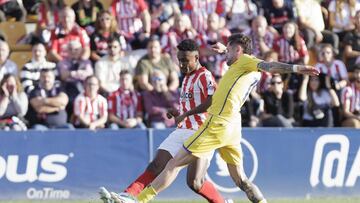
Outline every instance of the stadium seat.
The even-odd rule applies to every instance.
[[[112,0],[100,0],[100,1],[103,5],[104,9],[107,10],[110,6],[112,2]]]
[[[5,39],[9,44],[11,52],[12,51],[27,51],[31,50],[31,46],[26,44],[17,44],[17,42],[25,36],[26,36],[26,27],[25,23],[21,22],[1,22],[0,25],[0,29]]]
[[[66,5],[71,7],[73,4],[77,2],[77,0],[64,0],[64,2]]]
[[[32,52],[30,51],[17,51],[15,52],[11,52],[10,56],[9,58],[17,64],[19,71],[20,71],[25,64],[29,61],[31,60],[32,56]]]

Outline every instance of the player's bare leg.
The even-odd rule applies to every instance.
[[[150,185],[149,187],[144,190],[139,194],[138,199],[140,203],[144,203],[149,201],[156,196],[156,194],[162,191],[170,185],[175,179],[182,168],[183,168],[190,163],[197,160],[198,158],[181,148],[175,156],[175,157],[168,162],[164,170],[155,179]]]
[[[187,184],[192,190],[200,195],[205,198],[208,202],[213,203],[224,203],[225,201],[224,199],[219,192],[218,192],[213,184],[205,179],[205,177],[209,163],[209,160],[205,158],[202,158],[198,159],[194,162],[190,163],[187,170]]]
[[[241,190],[245,192],[249,200],[254,203],[265,203],[267,202],[263,195],[257,186],[254,184],[246,177],[242,164],[238,165],[227,164],[229,172],[232,178],[235,183]]]

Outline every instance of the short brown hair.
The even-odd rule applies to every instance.
[[[252,52],[252,43],[251,38],[248,37],[240,33],[238,33],[231,35],[228,39],[229,46],[230,45],[240,45],[242,48],[244,53],[247,54],[251,54]]]

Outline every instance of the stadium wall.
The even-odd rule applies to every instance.
[[[0,199],[97,199],[97,191],[99,186],[105,186],[111,190],[120,191],[142,172],[154,155],[156,148],[172,130],[153,130],[104,130],[93,132],[85,130],[67,131],[58,130],[54,131],[0,132]],[[256,129],[244,129],[243,134],[244,139],[243,146],[245,168],[248,175],[263,191],[267,197],[300,197],[323,196],[355,196],[360,194],[360,130],[338,128],[314,129],[301,128],[297,129],[258,128]],[[245,198],[244,194],[237,189],[232,183],[224,163],[216,152],[208,172],[208,176],[227,197]],[[186,187],[186,171],[184,170],[173,185],[167,190],[161,193],[160,197],[170,199],[189,199],[200,198]]]

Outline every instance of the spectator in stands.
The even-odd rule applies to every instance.
[[[0,21],[7,21],[7,17],[12,17],[16,19],[16,21],[22,21],[24,22],[26,18],[26,10],[19,4],[17,0],[1,0],[0,3]]]
[[[98,15],[98,17],[95,24],[95,32],[91,35],[90,39],[91,51],[91,60],[94,62],[98,61],[100,58],[108,54],[108,42],[110,38],[114,38],[116,37],[120,38],[121,46],[121,47],[124,51],[126,48],[126,42],[124,37],[119,35],[117,32],[117,24],[115,18],[111,15],[110,11],[101,11]]]
[[[294,102],[293,95],[289,92],[284,90],[284,83],[280,74],[276,74],[272,76],[271,82],[271,86],[268,91],[263,94],[264,105],[264,109],[261,110],[261,119],[263,127],[293,127],[294,119],[293,117],[294,113]]]
[[[175,15],[174,24],[174,26],[170,28],[170,30],[162,35],[160,40],[163,53],[169,53],[173,61],[177,64],[178,64],[177,53],[177,46],[182,40],[189,39],[194,39],[197,35],[197,34],[196,30],[192,27],[191,22],[188,16],[180,13]]]
[[[126,40],[130,42],[133,49],[144,48],[146,40],[150,37],[151,31],[151,19],[147,4],[144,0],[133,0],[135,1],[127,0],[114,0],[112,3],[110,8],[112,13],[116,17],[118,24],[118,28],[121,35],[125,36]]]
[[[69,106],[71,106],[75,98],[81,91],[82,93],[84,89],[83,85],[85,80],[88,76],[93,75],[93,70],[92,65],[90,60],[82,60],[81,56],[83,49],[79,41],[70,41],[68,45],[68,50],[69,56],[63,60],[58,63],[58,69],[60,73],[60,78],[63,83],[63,87],[65,91],[69,98]]]
[[[260,126],[260,120],[257,114],[258,114],[260,105],[259,100],[258,100],[254,98],[250,95],[243,105],[240,111],[241,115],[241,118],[242,126],[247,127],[257,127],[259,124]]]
[[[224,16],[224,9],[222,5],[222,1],[220,0],[204,0],[200,1],[194,0],[185,0],[184,3],[183,12],[189,16],[191,20],[191,23],[194,29],[200,33],[206,32],[207,28],[207,20],[208,16],[212,13],[216,13],[221,16]]]
[[[65,6],[64,0],[45,0],[40,3],[38,13],[37,34],[44,43],[48,43],[50,41],[51,33],[56,27],[59,24],[60,20],[60,13],[61,11]]]
[[[127,128],[140,128],[145,129],[146,127],[142,120],[143,115],[142,98],[140,95],[140,93],[134,90],[133,81],[133,77],[131,72],[127,70],[122,70],[120,73],[120,87],[117,91],[112,93],[108,98],[108,110],[110,126],[112,129]]]
[[[293,64],[307,64],[309,60],[309,57],[307,49],[305,42],[301,36],[300,35],[297,24],[294,22],[289,21],[285,24],[283,28],[283,34],[278,38],[274,41],[273,48],[279,55],[279,61],[281,62]]]
[[[332,26],[332,31],[336,33],[339,37],[340,41],[342,41],[346,33],[351,30],[354,29],[354,25],[351,18],[355,17],[356,12],[360,9],[360,3],[355,0],[332,0],[330,3],[328,8],[329,12],[329,24],[331,28]]]
[[[299,98],[303,103],[303,117],[302,126],[309,127],[334,127],[334,120],[332,112],[332,107],[339,107],[340,104],[339,99],[334,89],[332,89],[330,81],[330,76],[325,75],[324,73],[319,76],[304,76],[299,92]]]
[[[360,128],[360,65],[356,64],[354,67],[354,81],[347,87],[343,89],[341,96],[341,101],[343,110],[343,114],[344,120],[342,124],[343,127],[351,127]]]
[[[220,42],[227,45],[227,39],[231,34],[229,30],[221,27],[220,22],[220,17],[215,13],[211,13],[207,19],[208,23],[207,30],[203,33],[202,33],[197,36],[197,40],[200,45],[200,63],[207,67],[207,69],[211,71],[216,80],[218,80],[224,75],[228,68],[226,61],[225,55],[220,55],[216,53],[212,50],[212,45],[216,44],[216,42]]]
[[[22,0],[22,3],[26,11],[27,15],[36,15],[38,14],[38,10],[41,2],[41,0]]]
[[[71,129],[74,127],[72,125],[67,123],[67,114],[65,108],[68,103],[68,97],[63,91],[59,84],[56,84],[55,79],[55,75],[53,71],[49,69],[42,69],[40,75],[40,80],[39,85],[35,89],[31,91],[29,98],[30,101],[29,110],[26,116],[32,128],[38,130],[45,130],[49,128],[62,128]]]
[[[10,52],[8,43],[4,41],[0,40],[0,79],[1,81],[5,74],[12,74],[17,76],[18,72],[18,69],[16,64],[8,58]]]
[[[270,88],[270,86],[272,75],[270,72],[266,72],[265,71],[261,72],[262,75],[257,87],[257,92],[261,94],[262,94]],[[264,54],[264,60],[268,62],[274,62],[272,61],[278,62],[278,54],[274,51],[270,50]]]
[[[177,91],[172,91],[168,88],[167,83],[167,79],[165,75],[162,71],[158,70],[153,70],[151,77],[151,84],[153,88],[152,90],[145,91],[143,97],[144,99],[145,111],[147,114],[150,127],[158,129],[163,129],[167,127],[174,127],[175,123],[174,119],[169,119],[167,116],[167,110],[172,108],[176,110],[178,106],[179,95]]]
[[[345,45],[344,52],[344,56],[346,60],[346,65],[348,72],[352,72],[356,61],[360,56],[360,11],[358,11],[354,19],[355,27],[355,29],[347,33],[343,40]]]
[[[308,50],[302,37],[301,37],[296,23],[290,21],[285,24],[283,28],[283,34],[278,38],[274,41],[273,48],[278,54],[280,63],[281,62],[293,64],[307,64],[309,60]],[[296,74],[292,73],[293,74],[287,74],[285,82],[288,89],[292,90],[296,92],[301,82],[301,75]]]
[[[29,95],[32,90],[38,85],[40,78],[40,73],[42,69],[48,69],[52,70],[55,74],[56,77],[58,74],[58,72],[56,68],[56,64],[48,61],[46,59],[46,49],[44,45],[40,43],[39,43],[32,45],[32,60],[27,63],[24,66],[21,70],[20,77],[25,93]]]
[[[252,41],[252,54],[258,57],[263,57],[265,53],[271,50],[272,48],[275,36],[273,32],[271,32],[267,23],[266,19],[262,16],[256,16],[252,21],[251,25],[251,29],[245,30],[244,34],[251,37]]]
[[[22,117],[26,114],[28,107],[28,99],[26,95],[22,90],[21,84],[15,75],[10,74],[6,74],[3,78],[0,83],[0,128],[2,129],[23,130],[27,130],[26,126],[22,120]]]
[[[353,75],[355,80],[342,90],[341,95],[341,102],[343,113],[343,117],[342,126],[345,127],[349,127],[360,128],[360,64],[356,64],[355,66],[354,64],[354,70]]]
[[[90,54],[89,38],[85,30],[75,23],[75,12],[69,7],[65,7],[61,12],[61,18],[60,25],[58,25],[52,33],[51,40],[51,47],[50,54],[52,58],[55,62],[59,62],[68,56],[68,45],[70,41],[74,41],[76,40],[80,42],[83,48],[83,52],[81,58],[85,60],[89,58]]]
[[[150,12],[151,18],[151,33],[156,33],[161,32],[162,27],[166,24],[170,26],[169,23],[173,21],[174,14],[177,13],[181,13],[179,6],[179,3],[176,1],[153,0],[152,0],[150,0],[149,3]]]
[[[329,43],[333,46],[336,51],[338,50],[339,40],[338,36],[334,33],[325,29],[325,25],[323,17],[320,3],[316,0],[296,0],[295,3],[298,12],[299,26],[303,33],[306,44],[308,48],[312,48],[318,43]]]
[[[108,110],[107,104],[107,100],[102,96],[98,92],[100,87],[99,82],[100,82],[96,76],[90,76],[85,79],[85,91],[77,96],[74,103],[74,119],[75,117],[74,125],[78,128],[87,128],[93,130],[104,128],[107,121],[108,115],[107,108]]]
[[[268,7],[264,8],[264,15],[269,25],[275,28],[278,33],[282,33],[283,31],[283,26],[289,21],[294,21],[296,17],[294,12],[294,8],[292,2],[286,2],[283,0],[272,0],[272,4]]]
[[[348,80],[348,73],[344,63],[340,60],[335,59],[334,52],[334,50],[331,44],[325,44],[322,48],[321,52],[322,56],[322,62],[315,65],[315,67],[319,69],[320,72],[326,75],[330,76],[330,77],[334,82],[336,91],[340,91],[342,89],[347,86]]]
[[[242,32],[249,29],[250,27],[249,23],[254,17],[258,16],[258,10],[256,4],[251,1],[247,0],[225,0],[220,3],[225,4],[226,22],[226,27],[234,33],[235,32]]]
[[[102,94],[107,95],[115,91],[119,88],[120,84],[119,81],[120,73],[123,68],[122,62],[121,59],[121,43],[119,38],[117,37],[111,37],[108,42],[108,46],[109,54],[103,57],[99,60],[98,61],[95,66],[95,73],[96,77],[100,80],[100,90]]]
[[[156,70],[160,70],[165,76],[168,82],[169,80],[168,86],[169,90],[174,91],[179,87],[179,80],[177,72],[175,68],[175,64],[171,60],[169,56],[161,53],[161,48],[159,40],[157,36],[152,36],[148,42],[147,49],[147,54],[140,59],[135,70],[136,81],[137,81],[140,89],[143,90],[152,91],[154,88],[151,82],[151,77],[152,73]]]
[[[95,30],[95,24],[97,16],[97,12],[98,13],[103,10],[103,6],[102,3],[97,0],[79,0],[79,1],[72,5],[72,8],[75,12],[76,16],[76,23],[87,31],[88,35],[91,35]]]

